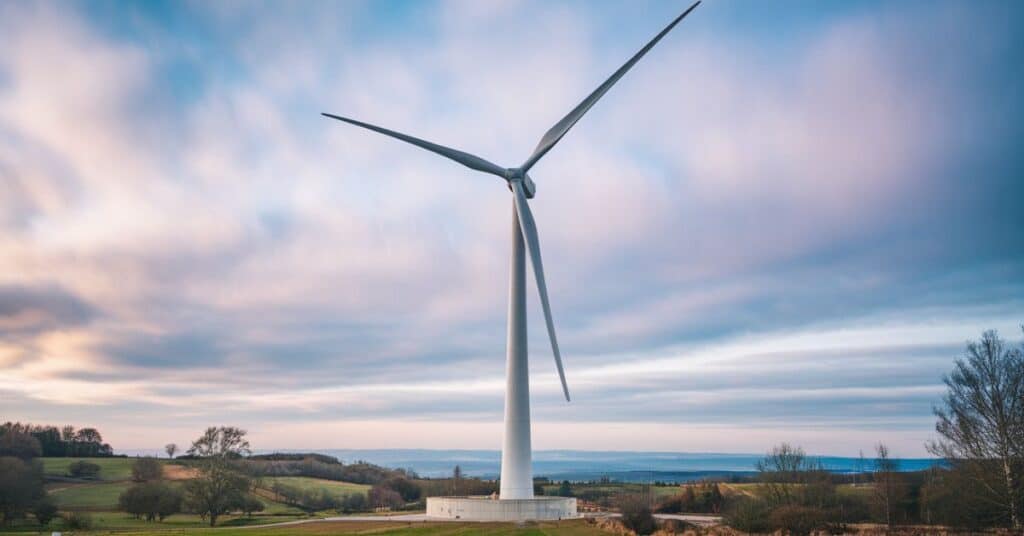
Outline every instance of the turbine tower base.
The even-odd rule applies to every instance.
[[[556,497],[537,497],[530,499],[495,499],[485,496],[462,496],[460,497],[428,497],[426,511],[428,517],[440,519],[475,521],[499,521],[514,522],[570,519],[579,518],[576,498]]]

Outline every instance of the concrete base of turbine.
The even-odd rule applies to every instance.
[[[485,496],[427,497],[426,515],[433,518],[455,520],[477,521],[514,522],[571,519],[579,517],[576,499],[563,497],[537,497],[529,499],[495,499]]]

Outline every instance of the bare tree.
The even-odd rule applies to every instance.
[[[856,485],[860,484],[861,479],[863,476],[866,467],[864,454],[862,449],[861,451],[860,449],[858,458],[856,464],[856,472],[854,480],[854,484]]]
[[[168,457],[173,459],[174,455],[178,450],[178,446],[174,443],[170,443],[164,446],[165,452],[167,453]]]
[[[236,458],[250,454],[250,443],[245,439],[246,431],[235,427],[222,426],[220,427],[209,427],[200,438],[194,441],[188,451],[189,454],[195,455],[205,458]]]
[[[943,398],[943,406],[933,409],[937,419],[936,429],[942,439],[928,445],[930,452],[944,458],[978,482],[988,501],[998,506],[1014,529],[1021,530],[1021,473],[1024,462],[1024,346],[1010,349],[995,331],[986,331],[980,340],[968,343],[965,358],[956,360],[953,372],[943,379],[949,391]]]
[[[756,466],[765,489],[765,495],[771,503],[777,505],[797,503],[797,488],[802,481],[802,474],[811,468],[802,448],[792,446],[787,443],[783,443],[775,447],[762,459],[758,461]]]
[[[251,486],[251,480],[233,466],[232,460],[250,453],[250,446],[245,437],[247,431],[232,427],[223,426],[208,428],[201,437],[194,441],[187,453],[203,457],[198,467],[200,475],[196,478],[186,481],[184,487],[186,503],[190,509],[209,521],[210,526],[214,526],[218,517],[238,508]]]
[[[458,495],[461,481],[463,475],[461,467],[458,465],[456,465],[453,470],[453,474],[452,478],[453,484],[453,495]]]
[[[894,523],[894,511],[897,504],[902,497],[903,485],[897,461],[891,458],[887,446],[880,442],[876,447],[876,453],[874,479],[874,497],[887,526],[891,527]]]

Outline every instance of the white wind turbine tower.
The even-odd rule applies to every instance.
[[[371,130],[406,142],[448,158],[475,170],[495,175],[505,180],[513,196],[512,254],[511,258],[507,331],[507,352],[504,433],[500,485],[501,501],[533,499],[526,317],[526,294],[525,252],[528,251],[563,392],[568,402],[569,394],[550,308],[535,221],[528,203],[536,193],[535,184],[527,173],[621,77],[686,16],[700,4],[699,0],[675,19],[570,112],[545,133],[532,153],[523,164],[515,168],[503,168],[478,156],[360,121],[328,113],[322,115]]]

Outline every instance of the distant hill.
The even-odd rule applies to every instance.
[[[745,476],[755,472],[755,464],[763,454],[696,453],[554,450],[540,450],[533,453],[534,475],[555,480],[597,480],[603,477],[625,482],[661,481],[666,482],[684,482],[717,476],[727,479],[731,476]],[[384,467],[410,469],[424,477],[441,477],[450,475],[455,465],[459,465],[465,475],[486,478],[495,478],[499,475],[501,454],[499,450],[371,449],[304,449],[305,452],[314,452],[335,458],[346,464],[361,460]],[[862,465],[858,458],[830,456],[810,456],[820,462],[827,470],[839,473],[873,470],[873,461],[867,458]],[[939,463],[938,459],[925,458],[897,459],[900,471],[915,471],[925,469]],[[301,452],[280,449],[276,451],[259,451],[259,454],[288,454]]]

